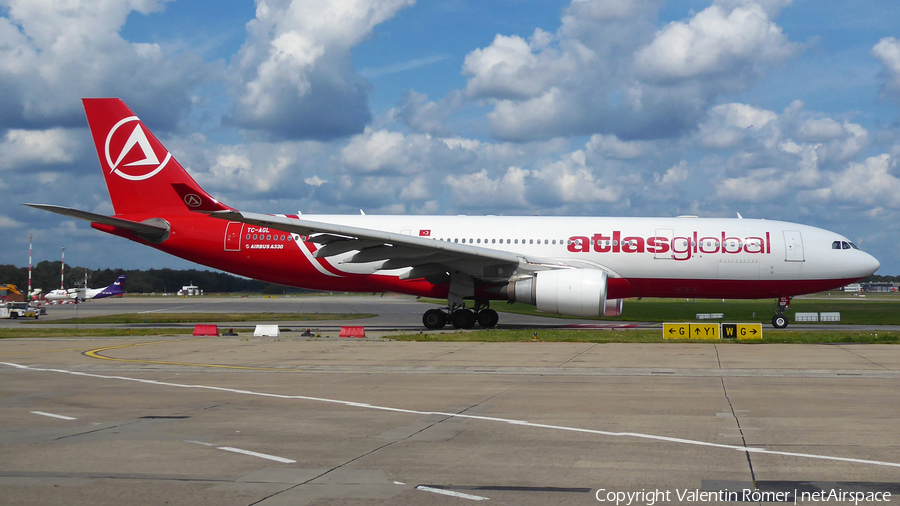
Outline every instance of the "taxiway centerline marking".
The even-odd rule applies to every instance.
[[[487,497],[479,496],[457,492],[451,490],[447,490],[430,487],[420,485],[415,488],[419,490],[460,498],[478,501],[485,500],[490,500]]]
[[[732,445],[649,434],[629,432],[616,432],[548,424],[536,423],[521,420],[456,413],[433,411],[423,411],[366,404],[351,401],[299,395],[288,395],[195,384],[183,384],[122,376],[105,375],[60,369],[41,368],[1,361],[0,364],[18,369],[39,372],[51,372],[86,377],[127,381],[152,385],[180,388],[199,389],[233,393],[237,394],[291,400],[302,400],[334,404],[363,409],[370,409],[389,412],[413,414],[419,416],[440,416],[503,423],[529,427],[614,437],[631,438],[723,449],[743,452],[794,457],[801,458],[900,468],[900,463],[814,454],[768,450],[763,448]]]
[[[264,453],[247,450],[231,447],[220,447],[213,444],[194,440],[186,440],[185,442],[211,447],[215,447],[217,449],[256,457],[283,463],[296,463],[295,460]]]
[[[50,417],[65,420],[77,420],[77,418],[45,412],[39,411],[32,411],[29,413]]]
[[[286,458],[263,453],[246,450],[232,447],[217,447],[217,449],[256,457],[274,461],[282,463],[296,463],[296,461],[291,459]]]

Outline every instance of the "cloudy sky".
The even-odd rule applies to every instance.
[[[91,267],[188,267],[192,264],[93,230],[85,224],[18,205],[24,202],[50,203],[110,214],[112,210],[80,104],[80,97],[121,96],[208,191],[233,207],[256,212],[462,214],[553,215],[750,217],[793,221],[841,232],[882,261],[881,274],[900,274],[900,11],[893,0],[543,0],[441,0],[173,0],[0,0],[0,234],[0,263],[27,265],[27,235],[34,235],[35,260],[55,260],[64,245],[69,263]]]

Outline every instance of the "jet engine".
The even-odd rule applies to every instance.
[[[535,305],[539,311],[571,316],[594,317],[606,315],[609,307],[606,297],[607,291],[607,273],[601,270],[589,269],[561,269],[536,272],[534,276],[510,282],[506,288],[507,297],[512,301]],[[618,304],[611,309],[621,311],[621,299]]]
[[[623,299],[607,299],[605,309],[604,316],[610,317],[611,316],[618,316],[622,314],[624,301]]]

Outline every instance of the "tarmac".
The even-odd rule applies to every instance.
[[[727,343],[600,344],[582,343],[437,343],[350,339],[252,338],[247,333],[235,338],[152,337],[0,339],[0,499],[3,504],[365,505],[494,503],[511,505],[666,504],[822,503],[814,493],[845,494],[830,504],[891,504],[900,496],[900,347],[889,345],[770,345]],[[379,313],[389,319],[388,301]]]

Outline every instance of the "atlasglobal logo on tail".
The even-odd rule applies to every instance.
[[[144,180],[154,176],[162,170],[171,158],[171,154],[160,146],[160,153],[154,150],[137,116],[131,116],[121,120],[113,126],[107,136],[105,143],[105,157],[111,172],[125,179],[132,181]],[[114,162],[112,154],[116,154]],[[130,123],[134,123],[132,129]]]
[[[700,237],[698,232],[694,231],[690,236],[669,237],[659,236],[647,237],[632,236],[622,237],[621,231],[613,231],[611,235],[596,233],[591,236],[572,236],[567,242],[567,249],[571,252],[622,253],[641,253],[668,254],[675,260],[687,260],[697,254],[771,254],[771,244],[770,233],[766,232],[764,237],[746,237],[742,238],[729,236],[724,231],[717,235]]]

